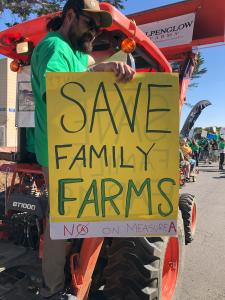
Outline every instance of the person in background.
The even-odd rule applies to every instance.
[[[201,143],[202,139],[200,137],[198,140],[197,138],[197,143],[199,147],[199,155],[198,159],[201,160],[202,160],[202,141]]]
[[[211,143],[212,149],[212,160],[213,162],[217,162],[218,158],[218,143],[216,139],[213,139]]]
[[[190,175],[191,177],[191,173],[194,169],[196,165],[196,161],[191,157],[192,155],[192,151],[191,147],[187,144],[187,139],[185,138],[181,138],[180,141],[180,148],[183,154],[185,160],[189,162],[190,164]],[[188,181],[188,178],[187,179]]]
[[[219,147],[218,145],[220,155],[219,162],[219,170],[223,170],[223,166],[225,153],[225,143],[223,138],[220,138]]]
[[[201,145],[202,147],[203,157],[202,157],[205,162],[205,164],[208,163],[210,163],[209,158],[209,153],[210,147],[209,142],[207,138],[203,138],[202,145]]]
[[[199,149],[199,160],[205,160],[207,155],[207,151],[206,148],[208,147],[207,140],[205,137],[203,137],[198,141]]]
[[[190,143],[190,146],[192,150],[192,158],[195,159],[196,163],[197,168],[198,167],[199,159],[199,146],[196,140],[193,138]]]
[[[187,161],[184,157],[183,153],[181,149],[179,149],[180,166],[181,169],[184,169],[185,174],[186,178],[186,181],[190,181],[190,173],[191,167],[189,161]]]

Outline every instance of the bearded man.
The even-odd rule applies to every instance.
[[[84,72],[88,70],[106,72],[114,71],[117,81],[125,82],[131,80],[136,72],[124,62],[112,62],[96,64],[94,60],[90,55],[93,48],[93,42],[99,32],[99,28],[105,28],[111,26],[112,22],[112,16],[107,12],[100,9],[98,1],[94,0],[68,0],[65,5],[61,14],[50,20],[47,26],[49,31],[45,37],[36,46],[33,52],[31,62],[31,80],[35,103],[35,152],[38,163],[42,166],[47,186],[48,186],[48,149],[46,99],[46,81],[45,77],[47,72]],[[44,237],[44,244],[42,264],[42,270],[44,281],[44,285],[40,292],[38,299],[76,299],[65,290],[65,278],[64,269],[66,257],[66,241],[62,240],[51,240],[49,231],[49,220],[47,215],[46,227]]]

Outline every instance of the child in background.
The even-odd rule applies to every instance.
[[[191,157],[192,155],[192,150],[187,143],[187,140],[185,138],[181,138],[180,141],[180,148],[184,156],[184,159],[190,163],[191,170],[190,168],[190,174],[191,176],[191,172],[194,170],[196,163],[196,161]]]

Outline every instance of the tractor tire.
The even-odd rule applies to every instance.
[[[196,204],[194,195],[188,194],[189,193],[185,193],[180,195],[179,204],[179,208],[182,214],[183,221],[184,225],[185,239],[185,243],[186,245],[192,242],[194,238],[194,236],[196,229]]]
[[[162,300],[181,299],[179,298],[173,298],[178,291],[177,286],[182,270],[184,254],[184,232],[182,218],[180,214],[177,229],[178,233],[178,237],[163,237],[141,238],[114,238],[108,253],[108,262],[104,272],[105,283],[104,290],[105,299],[110,300]]]

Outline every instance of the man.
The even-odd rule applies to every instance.
[[[46,182],[48,186],[48,151],[46,104],[46,85],[45,78],[46,72],[83,72],[88,70],[95,71],[110,71],[114,72],[117,80],[125,82],[133,78],[135,71],[126,64],[122,62],[116,62],[102,63],[95,65],[94,59],[90,56],[93,46],[93,42],[98,33],[99,28],[107,27],[112,24],[112,17],[108,12],[100,10],[99,3],[95,0],[68,0],[65,5],[61,15],[51,20],[48,24],[49,33],[40,42],[35,48],[32,56],[31,65],[31,78],[32,86],[35,102],[35,151],[38,163],[43,167]],[[44,241],[42,268],[45,286],[40,291],[41,299],[76,299],[68,295],[64,289],[64,269],[66,253],[65,252],[65,246],[66,242],[61,240],[51,240],[49,233],[49,222],[47,219]]]
[[[215,137],[211,142],[212,150],[212,160],[213,162],[217,162],[218,158],[218,143]]]
[[[223,138],[220,138],[219,147],[218,146],[220,155],[219,164],[219,170],[223,170],[224,159],[225,153],[225,143]]]
[[[196,167],[198,167],[199,153],[199,145],[198,145],[196,140],[193,138],[190,142],[189,146],[191,147],[192,153],[192,157],[195,159],[196,163]]]
[[[204,162],[207,163],[209,162],[209,142],[207,138],[203,138],[201,143],[202,153],[202,159],[206,161]]]

